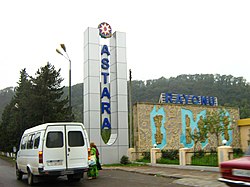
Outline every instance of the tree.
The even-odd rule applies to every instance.
[[[202,143],[205,142],[209,135],[214,136],[216,140],[216,147],[220,146],[219,145],[221,135],[224,135],[224,137],[228,142],[229,138],[229,130],[231,130],[229,127],[230,121],[229,117],[226,114],[226,110],[221,108],[220,110],[207,111],[206,117],[200,116],[200,120],[198,122],[197,127],[193,131],[189,131],[189,135],[192,140],[193,140],[194,144],[194,151],[195,153],[198,142]]]
[[[206,129],[206,133],[210,133],[210,134],[215,136],[216,140],[216,145],[218,148],[219,144],[221,135],[225,135],[224,136],[227,141],[229,140],[229,136],[228,131],[232,129],[229,128],[230,121],[229,117],[226,114],[226,110],[221,108],[222,109],[212,111],[208,111],[205,118],[203,120],[204,126]]]
[[[64,121],[72,121],[74,117],[73,117],[70,106],[66,106],[68,102],[68,98],[63,99],[61,98],[63,94],[63,87],[59,86],[63,80],[60,76],[60,69],[56,71],[54,66],[47,62],[47,65],[39,69],[36,73],[36,77],[31,77],[31,82],[33,87],[32,92],[32,100],[31,100],[33,108],[34,114],[33,121],[33,125],[35,125],[47,122]]]
[[[6,106],[2,115],[2,122],[0,126],[0,149],[6,151],[12,151],[12,146],[18,146],[22,134],[25,129],[38,125],[42,123],[60,121],[70,121],[74,119],[72,114],[71,109],[68,105],[68,98],[61,99],[63,92],[63,87],[59,86],[63,79],[60,76],[60,71],[55,70],[55,67],[48,63],[47,65],[38,69],[35,77],[32,77],[27,74],[24,68],[20,73],[20,78],[17,86],[15,90],[15,94],[10,103]]]
[[[190,133],[190,137],[194,142],[194,152],[196,152],[197,148],[196,150],[198,142],[205,142],[203,141],[207,139],[207,135],[208,129],[203,122],[203,121],[200,122],[204,124],[204,125],[200,127],[197,128],[199,129],[195,128],[193,132],[192,131],[188,132]]]
[[[31,84],[29,80],[28,79],[29,77],[27,73],[26,74],[26,69],[24,69],[20,71],[20,78],[18,83],[18,87],[16,87],[14,97],[12,98],[10,103],[6,106],[2,115],[1,134],[0,142],[2,142],[5,144],[1,146],[4,150],[8,151],[12,151],[12,147],[15,146],[17,147],[21,138],[22,134],[26,128],[29,120],[28,119],[30,115],[30,111],[32,110],[29,105],[29,99],[31,88]]]

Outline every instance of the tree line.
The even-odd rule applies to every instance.
[[[139,80],[132,81],[132,99],[133,103],[138,102],[147,102],[158,103],[159,99],[161,93],[174,93],[190,95],[211,96],[217,97],[219,106],[223,106],[238,107],[240,112],[240,118],[250,118],[250,84],[242,77],[233,77],[232,75],[206,74],[198,74],[192,75],[184,74],[176,77],[172,77],[168,79],[163,77],[158,79],[143,81],[137,81]]]
[[[3,109],[2,117],[2,121],[0,124],[0,150],[2,149],[11,148],[11,146],[4,146],[2,142],[7,142],[11,145],[17,145],[21,135],[25,129],[45,122],[60,121],[68,121],[72,120],[80,122],[83,122],[83,82],[72,86],[72,110],[68,106],[68,87],[61,87],[60,84],[63,80],[60,76],[60,70],[56,71],[54,66],[48,63],[46,66],[38,70],[35,77],[31,77],[26,73],[25,69],[20,72],[20,79],[13,93],[10,88],[8,92],[0,93],[0,97],[7,99],[7,95],[12,94],[11,100],[2,110],[0,102],[0,113]],[[131,86],[132,103],[141,102],[159,103],[159,98],[161,93],[174,93],[217,97],[219,106],[225,106],[238,107],[239,109],[241,118],[250,118],[250,84],[242,77],[235,77],[231,75],[209,74],[196,74],[192,75],[188,74],[184,74],[176,77],[153,79],[144,81],[140,80],[133,80]],[[130,89],[129,82],[128,83],[128,89]]]
[[[48,62],[46,66],[39,68],[34,77],[31,76],[26,72],[26,68],[20,71],[20,77],[18,85],[15,89],[14,94],[9,103],[5,107],[2,114],[2,120],[0,124],[0,150],[5,151],[12,151],[13,146],[18,146],[21,137],[24,131],[28,128],[44,123],[48,122],[63,121],[69,121],[74,120],[71,109],[68,105],[68,98],[62,98],[63,94],[63,87],[59,86],[63,80],[60,75],[60,69],[56,70],[54,66],[49,63]]]

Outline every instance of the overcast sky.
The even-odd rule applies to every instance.
[[[0,59],[1,63],[0,74],[0,90],[9,86],[16,86],[20,76],[20,70],[26,68],[29,75],[34,76],[36,71],[49,62],[57,68],[61,68],[61,75],[64,79],[63,85],[68,86],[68,76],[69,62],[56,52],[61,42],[65,44],[69,55],[72,61],[72,85],[83,82],[83,34],[87,27],[97,27],[100,22],[108,22],[114,31],[126,32],[127,40],[127,59],[128,69],[132,70],[133,80],[140,80],[157,79],[163,76],[167,78],[183,74],[211,74],[232,75],[236,77],[242,76],[250,83],[250,70],[249,66],[250,58],[250,1],[246,0],[174,0],[158,0],[154,1],[144,0],[123,1],[115,0],[104,1],[96,0],[8,0],[0,2]]]

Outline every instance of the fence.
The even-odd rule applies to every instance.
[[[217,167],[218,165],[218,153],[215,151],[206,152],[202,151],[197,151],[199,152],[188,152],[187,155],[188,159],[189,157],[190,162],[185,163],[188,165],[192,165],[207,166],[213,166]]]
[[[179,150],[161,150],[158,148],[152,148],[150,152],[136,152],[130,151],[130,161],[136,161],[154,164],[156,163],[159,164],[168,164],[185,165],[189,165],[210,166],[216,167],[218,166],[220,162],[227,160],[233,159],[232,155],[233,151],[231,147],[227,146],[222,146],[218,148],[219,153],[215,150],[208,151],[206,152],[202,150],[200,151],[195,152],[191,149],[186,148],[182,148]]]
[[[170,150],[166,150],[156,153],[157,154],[156,159],[157,157],[156,163],[161,164],[170,164],[179,165],[179,150],[172,150],[168,149]]]

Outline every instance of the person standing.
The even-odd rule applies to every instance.
[[[88,179],[94,179],[98,176],[99,172],[98,174],[97,163],[96,150],[95,145],[92,141],[90,144],[90,155],[91,159],[89,165],[89,169],[87,173]]]
[[[93,145],[96,150],[96,162],[97,168],[98,170],[102,170],[102,169],[99,158],[99,153],[98,149],[95,144]]]

